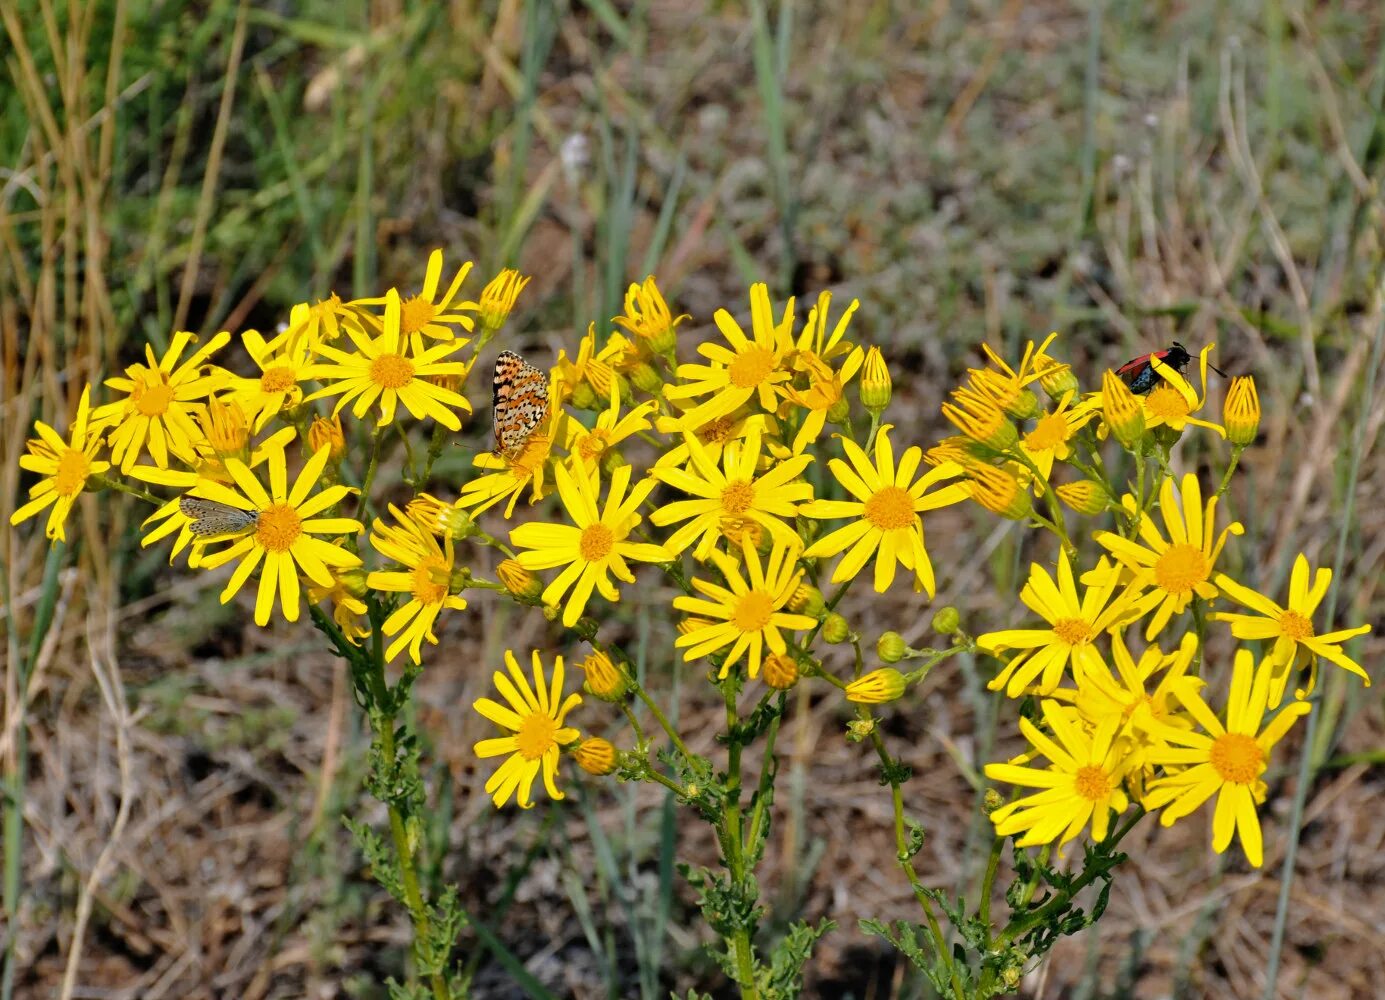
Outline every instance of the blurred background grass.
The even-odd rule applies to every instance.
[[[417,285],[428,249],[536,275],[510,328],[540,358],[617,313],[625,284],[653,270],[675,307],[704,329],[717,306],[743,313],[747,283],[766,279],[777,297],[829,289],[862,299],[854,336],[882,344],[896,374],[895,420],[921,445],[943,432],[936,403],[984,339],[1008,351],[1052,328],[1084,376],[1176,338],[1192,347],[1216,340],[1220,367],[1258,376],[1267,419],[1229,502],[1247,526],[1240,577],[1273,591],[1298,550],[1338,571],[1337,622],[1381,621],[1385,469],[1380,460],[1382,94],[1385,90],[1385,17],[1377,3],[694,3],[533,0],[297,3],[0,0],[0,414],[0,515],[8,520],[22,489],[16,461],[35,416],[63,425],[85,381],[102,379],[175,330],[271,329],[297,301]],[[403,924],[364,870],[337,818],[358,799],[365,742],[339,670],[305,629],[261,629],[136,542],[137,510],[102,497],[79,510],[75,569],[51,554],[35,523],[0,534],[0,625],[5,631],[3,996],[140,997],[379,997],[384,976],[401,974]],[[657,794],[571,782],[572,801],[524,817],[491,813],[467,749],[478,732],[459,708],[482,690],[504,644],[557,644],[547,625],[482,600],[454,619],[425,676],[419,722],[438,761],[436,843],[453,845],[431,878],[459,883],[476,924],[463,939],[479,996],[652,996],[714,980],[672,856],[714,857],[707,837]],[[1131,836],[1132,864],[1098,930],[1064,944],[1027,996],[1257,996],[1277,955],[1280,996],[1371,997],[1385,978],[1385,825],[1374,805],[1385,786],[1380,696],[1334,681],[1327,684],[1283,946],[1271,947],[1295,766],[1273,775],[1264,870],[1211,856],[1206,818]],[[860,915],[912,917],[870,759],[843,739],[837,710],[803,695],[793,719],[766,888],[771,929],[800,914],[838,919],[810,979],[809,995],[920,996],[924,985],[854,923]],[[954,892],[974,885],[984,832],[974,818],[975,770],[1013,726],[967,662],[936,672],[891,729],[917,770],[908,803],[931,831],[920,865]],[[1028,553],[1011,531],[955,510],[929,524],[942,600],[960,605],[973,632],[999,626]],[[666,596],[630,594],[621,622],[705,750],[713,728],[694,674],[681,678],[660,639]],[[848,609],[867,636],[887,626],[926,644],[928,611],[909,595]],[[1180,461],[1192,469],[1221,452],[1189,440]],[[1373,669],[1380,631],[1354,651]]]

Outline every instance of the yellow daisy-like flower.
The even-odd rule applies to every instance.
[[[1255,868],[1263,863],[1263,841],[1255,806],[1265,799],[1264,773],[1272,747],[1286,734],[1298,717],[1311,711],[1308,702],[1292,702],[1261,728],[1267,709],[1273,672],[1264,666],[1257,672],[1250,651],[1237,650],[1224,726],[1195,689],[1177,689],[1175,695],[1206,733],[1161,726],[1158,732],[1168,746],[1150,749],[1148,756],[1153,763],[1181,769],[1150,784],[1143,803],[1150,809],[1163,809],[1160,824],[1167,827],[1196,810],[1213,795],[1218,795],[1213,820],[1213,850],[1222,854],[1237,834],[1247,858]]]
[[[651,428],[650,415],[658,406],[654,401],[648,401],[635,407],[622,417],[620,413],[620,398],[616,387],[613,383],[610,389],[610,405],[608,409],[600,413],[593,429],[576,429],[571,445],[571,455],[582,463],[589,471],[600,463],[618,444],[634,434]]]
[[[676,647],[684,649],[685,662],[704,657],[730,646],[718,674],[724,679],[732,666],[748,653],[748,675],[753,679],[759,675],[766,647],[774,654],[785,654],[787,646],[781,630],[811,629],[818,622],[812,617],[783,610],[796,589],[804,571],[796,567],[800,549],[775,542],[765,565],[756,549],[748,546],[744,551],[744,565],[749,576],[743,575],[739,562],[717,551],[711,556],[727,583],[726,587],[694,577],[692,587],[711,600],[690,596],[675,597],[674,608],[690,612],[700,620],[699,627],[691,628],[674,641]]]
[[[424,639],[435,645],[439,642],[432,628],[443,609],[463,610],[468,606],[465,598],[452,592],[452,576],[454,565],[453,540],[446,535],[443,546],[432,532],[391,504],[388,508],[398,524],[390,526],[378,517],[374,522],[370,538],[373,548],[388,559],[404,567],[404,571],[377,571],[369,573],[366,583],[368,588],[389,592],[408,594],[410,599],[394,611],[382,625],[385,636],[398,636],[386,650],[386,658],[391,661],[406,645],[414,663],[421,663],[421,645]]]
[[[753,429],[742,443],[727,446],[722,452],[722,465],[720,469],[692,434],[684,433],[691,459],[687,468],[653,467],[649,475],[696,498],[668,503],[651,514],[652,523],[661,526],[687,520],[664,543],[674,554],[684,551],[695,539],[699,539],[693,557],[705,561],[723,533],[723,520],[754,522],[766,530],[781,544],[794,544],[798,534],[782,519],[796,517],[799,503],[812,499],[812,485],[795,481],[813,458],[804,454],[782,461],[762,474],[757,474],[762,455],[762,433]]]
[[[665,398],[675,400],[709,397],[682,415],[680,425],[682,429],[693,431],[706,422],[732,413],[755,397],[764,412],[774,412],[777,406],[776,385],[790,378],[790,372],[781,369],[785,355],[793,350],[794,301],[790,298],[779,321],[775,322],[767,288],[764,283],[755,283],[750,290],[752,332],[749,338],[727,310],[719,309],[713,318],[728,344],[704,343],[697,350],[713,364],[685,364],[678,367],[676,376],[684,382],[666,389]]]
[[[1219,593],[1211,581],[1215,563],[1230,534],[1241,535],[1244,530],[1240,522],[1233,522],[1218,533],[1214,527],[1218,497],[1209,497],[1204,507],[1198,476],[1190,473],[1183,477],[1181,490],[1176,489],[1172,479],[1165,479],[1160,490],[1160,511],[1168,539],[1163,536],[1148,513],[1141,514],[1139,532],[1141,544],[1108,531],[1095,532],[1094,538],[1144,586],[1163,597],[1147,606],[1154,611],[1145,632],[1146,639],[1151,640],[1163,629],[1173,615],[1184,611],[1195,596],[1208,601]],[[1122,499],[1127,510],[1133,513],[1136,500],[1128,495]],[[1083,581],[1092,582],[1095,574],[1088,574]]]
[[[1010,763],[988,764],[983,771],[989,779],[1042,790],[1009,803],[990,813],[999,837],[1023,833],[1016,845],[1023,847],[1042,845],[1059,839],[1060,849],[1090,823],[1092,841],[1101,842],[1108,835],[1112,814],[1120,815],[1130,803],[1121,783],[1131,763],[1116,737],[1121,727],[1120,717],[1112,714],[1101,721],[1089,736],[1053,699],[1042,702],[1042,715],[1053,735],[1047,735],[1025,717],[1020,719],[1020,729],[1035,749],[1052,763],[1042,769]]]
[[[443,294],[439,295],[443,264],[443,251],[435,248],[430,255],[421,292],[404,299],[400,302],[400,331],[408,339],[412,350],[417,355],[424,351],[423,338],[444,341],[458,340],[454,347],[464,346],[468,341],[465,337],[458,339],[457,327],[469,333],[474,327],[474,320],[465,309],[469,304],[452,305],[473,265],[470,260],[462,265]],[[355,300],[351,305],[357,307],[388,304],[388,296]]]
[[[286,621],[297,621],[300,610],[300,570],[313,582],[328,588],[335,582],[330,567],[344,568],[362,565],[356,554],[314,535],[336,536],[360,534],[362,523],[351,518],[315,518],[354,490],[338,484],[311,494],[328,460],[328,448],[316,452],[307,462],[289,490],[285,458],[282,450],[269,453],[270,487],[268,491],[244,463],[232,458],[225,462],[236,489],[213,482],[201,481],[192,494],[257,515],[249,531],[221,551],[193,553],[194,564],[210,569],[241,559],[220,596],[221,603],[227,603],[243,586],[257,567],[261,569],[254,614],[257,625],[267,625],[277,597]]]
[[[296,428],[286,427],[277,431],[252,450],[248,456],[243,453],[244,446],[221,450],[217,444],[235,444],[220,434],[216,435],[217,440],[189,461],[190,469],[180,470],[138,465],[129,470],[131,476],[146,482],[192,492],[195,496],[203,495],[199,487],[205,484],[230,485],[233,481],[225,463],[229,457],[245,461],[249,469],[255,469],[275,454],[284,462],[284,450],[296,436]],[[141,540],[141,547],[148,547],[177,530],[178,534],[169,557],[170,564],[195,538],[191,527],[196,519],[182,512],[178,496],[162,506],[142,522],[141,527],[149,530]],[[215,412],[217,404],[213,401],[210,412]]]
[[[498,809],[514,796],[520,808],[532,808],[531,790],[535,779],[542,772],[544,787],[554,801],[565,798],[555,782],[561,747],[574,743],[580,736],[579,730],[564,725],[567,714],[582,701],[580,693],[563,696],[564,669],[562,656],[555,657],[551,684],[545,680],[539,651],[532,653],[533,687],[523,673],[513,653],[507,649],[505,656],[509,677],[498,671],[493,674],[494,684],[509,706],[487,698],[478,699],[473,706],[478,713],[511,733],[506,736],[478,741],[473,750],[481,758],[510,755],[487,781],[485,787]]]
[[[1182,432],[1189,423],[1210,429],[1225,437],[1225,430],[1221,425],[1192,416],[1206,403],[1208,356],[1215,344],[1210,342],[1200,353],[1201,394],[1194,390],[1185,377],[1155,356],[1150,357],[1151,366],[1165,380],[1140,398],[1144,409],[1146,430],[1164,425],[1176,432]]]
[[[799,454],[819,437],[831,412],[842,407],[844,400],[844,387],[862,367],[866,353],[858,346],[848,356],[839,371],[834,371],[830,365],[807,353],[799,353],[799,364],[807,371],[808,387],[799,390],[787,382],[780,388],[788,402],[802,408],[805,412],[802,423],[792,445],[793,454]]]
[[[953,391],[953,396],[957,403],[944,403],[941,408],[942,414],[970,439],[997,452],[1002,452],[1014,445],[1018,438],[1018,434],[1008,412],[990,396],[964,387]]]
[[[856,349],[845,337],[850,321],[860,305],[859,300],[854,298],[828,333],[828,322],[832,293],[824,290],[820,294],[810,313],[807,323],[795,341],[794,365],[801,370],[807,370],[805,362],[815,361],[828,366],[839,355],[848,355]]]
[[[1041,565],[1032,563],[1030,577],[1020,595],[1023,603],[1050,624],[1047,629],[1012,629],[988,633],[977,638],[978,647],[993,654],[1008,649],[1022,649],[988,685],[989,690],[1005,689],[1008,696],[1018,697],[1038,678],[1038,694],[1054,691],[1071,661],[1073,676],[1080,687],[1086,670],[1100,664],[1101,656],[1091,643],[1103,633],[1123,626],[1141,615],[1136,583],[1117,593],[1118,575],[1109,571],[1104,559],[1098,564],[1101,582],[1090,585],[1080,599],[1066,551],[1059,551],[1057,583]]]
[[[372,633],[367,620],[368,610],[361,596],[365,582],[365,575],[359,568],[333,573],[334,581],[332,587],[324,587],[310,580],[308,590],[308,600],[316,605],[330,600],[332,604],[332,619],[348,641],[358,645],[360,641]]]
[[[510,519],[519,498],[527,488],[530,492],[530,503],[536,503],[551,492],[551,472],[556,463],[555,449],[569,449],[577,424],[561,406],[550,405],[547,418],[525,441],[518,454],[509,457],[489,452],[477,454],[473,459],[473,467],[487,470],[487,474],[472,479],[463,485],[455,506],[476,516],[502,501],[507,501],[503,517]],[[554,391],[550,384],[550,401]]]
[[[254,432],[258,433],[270,419],[286,408],[296,405],[303,399],[299,385],[307,376],[306,371],[308,367],[306,351],[275,353],[259,333],[248,330],[242,337],[243,344],[261,373],[258,378],[233,377],[229,385],[229,394],[225,397],[239,405]]]
[[[102,474],[110,468],[110,463],[95,459],[101,445],[100,432],[90,433],[89,385],[83,389],[76,416],[69,429],[71,441],[66,441],[48,425],[40,421],[34,422],[38,437],[27,442],[28,454],[19,457],[20,467],[44,477],[29,490],[29,501],[13,512],[9,523],[17,524],[52,506],[44,532],[50,540],[65,541],[64,523],[90,476]]]
[[[364,331],[355,311],[334,293],[314,304],[302,303],[293,306],[287,326],[266,344],[269,353],[298,357],[302,355],[313,356],[322,344],[336,342],[344,330]]]
[[[196,338],[190,332],[176,332],[162,358],[156,360],[152,345],[145,345],[146,363],[126,367],[125,378],[108,378],[104,384],[128,396],[96,409],[92,415],[93,430],[114,429],[109,438],[112,462],[127,473],[146,448],[158,467],[167,468],[170,450],[183,455],[193,455],[200,434],[193,419],[201,407],[197,402],[221,388],[231,376],[219,368],[204,374],[203,367],[211,355],[230,341],[230,333],[222,331],[179,364],[184,349]]]
[[[449,430],[460,430],[461,423],[454,410],[472,411],[466,398],[429,380],[434,375],[465,375],[466,364],[443,360],[460,346],[454,339],[423,351],[413,351],[402,330],[402,307],[398,292],[392,289],[386,296],[382,334],[372,339],[347,328],[347,333],[359,351],[353,355],[322,344],[318,353],[332,362],[309,365],[304,372],[305,377],[332,381],[329,385],[307,397],[307,401],[340,394],[333,412],[337,414],[353,399],[352,415],[361,419],[378,400],[381,412],[376,422],[381,425],[391,423],[400,402],[416,420],[430,417]]]
[[[484,287],[478,302],[462,304],[462,309],[469,308],[479,313],[482,322],[485,341],[503,326],[513,309],[521,292],[531,279],[514,269],[505,268]]]
[[[1371,624],[1316,635],[1311,618],[1326,595],[1332,576],[1330,568],[1320,567],[1310,582],[1310,569],[1307,557],[1300,552],[1291,571],[1288,605],[1282,607],[1267,597],[1232,580],[1224,574],[1217,574],[1216,583],[1228,596],[1257,614],[1217,612],[1210,615],[1210,619],[1230,622],[1235,638],[1250,640],[1275,640],[1268,662],[1272,663],[1273,682],[1270,689],[1270,708],[1279,706],[1294,667],[1305,657],[1321,657],[1361,677],[1368,687],[1371,683],[1369,674],[1341,648],[1350,638],[1372,631]]]
[[[599,507],[600,471],[595,468],[590,474],[580,469],[570,472],[561,464],[554,469],[558,492],[574,525],[537,523],[521,524],[509,533],[515,547],[532,550],[520,553],[517,560],[524,569],[545,570],[565,565],[565,569],[543,590],[543,603],[557,606],[570,591],[562,617],[564,626],[575,626],[594,590],[613,603],[619,601],[619,592],[610,579],[610,574],[628,584],[635,580],[626,560],[669,562],[675,555],[663,546],[627,541],[628,534],[643,520],[638,510],[655,484],[646,478],[629,490],[632,467],[623,465],[613,473],[605,507]]]
[[[567,359],[566,352],[561,350],[553,369],[554,399],[557,403],[570,401],[582,408],[594,408],[609,397],[615,382],[615,374],[604,351],[598,348],[595,326],[593,322],[579,344],[576,361]]]
[[[1069,393],[1062,398],[1054,410],[1039,417],[1033,429],[1021,435],[1019,443],[1020,447],[1037,469],[1041,478],[1036,478],[1033,484],[1036,494],[1043,492],[1043,483],[1049,479],[1055,461],[1066,461],[1072,454],[1070,442],[1078,430],[1095,416],[1095,411],[1072,409],[1075,394]]]
[[[729,443],[742,441],[753,431],[758,431],[764,438],[772,438],[777,432],[777,423],[768,414],[740,412],[726,415],[706,422],[692,433],[713,464],[720,463],[725,448]],[[686,440],[686,435],[680,433],[681,418],[661,416],[656,418],[655,425],[660,434],[679,435],[681,442],[664,451],[654,463],[654,467],[683,467],[691,461],[691,449]]]
[[[691,316],[685,313],[674,318],[652,274],[641,284],[628,285],[624,300],[624,315],[613,318],[613,322],[622,327],[634,336],[647,343],[652,351],[659,354],[670,354],[674,348],[676,327]]]
[[[1027,387],[1035,381],[1042,380],[1059,367],[1045,353],[1058,334],[1054,331],[1036,348],[1033,341],[1027,341],[1018,369],[1013,368],[986,343],[981,345],[989,364],[999,371],[988,369],[969,369],[970,381],[975,391],[988,397],[994,404],[1013,416],[1027,419],[1038,404]]]
[[[897,466],[889,436],[892,425],[882,425],[876,434],[874,464],[854,441],[841,438],[850,466],[840,459],[830,459],[829,468],[854,501],[814,500],[800,508],[801,515],[818,519],[853,517],[857,520],[815,541],[803,555],[812,559],[847,552],[832,574],[831,581],[838,584],[857,575],[871,557],[875,557],[874,588],[883,593],[893,581],[897,564],[912,572],[914,589],[934,596],[935,576],[925,546],[921,513],[963,501],[971,494],[964,484],[952,482],[964,473],[960,465],[944,464],[915,479],[923,454],[918,446],[907,448]]]

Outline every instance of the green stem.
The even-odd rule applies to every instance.
[[[661,709],[644,688],[632,677],[633,689],[635,694],[647,708],[681,754],[690,759],[693,757],[684,742]]]
[[[725,786],[726,802],[718,833],[732,885],[737,893],[745,886],[745,859],[742,836],[741,787],[741,760],[742,746],[739,740],[732,740],[728,748],[726,781]],[[742,1000],[758,1000],[759,994],[755,979],[753,947],[748,926],[741,924],[732,932],[730,947]],[[726,707],[727,734],[735,732],[739,721],[736,705],[735,685],[729,682],[722,685]]]
[[[1220,499],[1229,486],[1242,454],[1244,450],[1244,446],[1237,445],[1233,447],[1232,453],[1225,472],[1214,496]]]
[[[166,501],[138,487],[104,476],[98,476],[97,478],[102,488],[107,487],[161,507]]]
[[[745,840],[746,846],[751,847],[759,840],[762,823],[767,819],[770,797],[769,793],[772,787],[775,773],[775,746],[785,706],[786,696],[781,692],[778,698],[778,714],[771,723],[767,731],[760,779],[753,809]]]
[[[361,490],[361,502],[363,511],[371,510],[370,492],[377,471],[382,442],[386,427],[377,426],[372,436],[372,444],[368,466]]]

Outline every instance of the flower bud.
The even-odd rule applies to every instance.
[[[476,526],[469,512],[445,503],[427,493],[419,495],[409,502],[406,508],[407,515],[421,526],[436,535],[450,537],[456,541],[463,540],[475,534]]]
[[[357,567],[340,570],[336,575],[344,590],[352,596],[358,598],[363,598],[368,590],[366,570]]]
[[[860,742],[870,736],[875,731],[876,725],[874,718],[863,719],[857,718],[849,721],[847,725],[847,739],[851,742]]]
[[[1031,508],[1031,500],[1027,489],[1006,469],[988,465],[976,465],[967,470],[972,499],[991,512],[1011,520],[1021,520],[1029,515]]]
[[[960,390],[953,395],[958,399],[958,404],[946,403],[942,406],[942,414],[969,438],[997,451],[1003,451],[1013,446],[1019,437],[1015,427],[1003,410],[992,401],[976,393]]]
[[[788,608],[792,611],[816,618],[820,617],[825,609],[824,597],[819,589],[806,582],[800,582],[787,601]]]
[[[892,382],[888,368],[878,347],[872,346],[867,352],[864,362],[859,385],[859,393],[862,404],[868,412],[877,416],[887,408],[892,396]]]
[[[1069,365],[1057,362],[1045,355],[1037,355],[1034,359],[1034,368],[1040,372],[1039,383],[1046,393],[1051,399],[1058,400],[1070,392],[1076,393],[1080,388],[1078,380]]]
[[[799,669],[796,660],[785,654],[771,654],[764,662],[762,672],[763,679],[767,686],[777,690],[786,690],[792,687],[797,681],[799,677]]]
[[[1145,424],[1143,408],[1132,392],[1114,372],[1107,370],[1103,377],[1103,402],[1104,420],[1117,440],[1128,450],[1134,450],[1144,434]]]
[[[845,395],[840,395],[828,408],[826,414],[827,421],[835,425],[842,425],[846,423],[850,413],[850,405]]]
[[[1105,486],[1098,481],[1085,479],[1056,486],[1055,491],[1062,502],[1077,513],[1092,516],[1103,513],[1110,506],[1111,498]]]
[[[222,400],[214,398],[209,399],[206,411],[201,421],[204,434],[214,450],[222,455],[238,455],[246,449],[249,439],[249,426],[244,412],[238,403],[232,400]]]
[[[839,644],[846,641],[849,637],[850,633],[849,625],[846,619],[840,614],[834,612],[828,614],[824,620],[822,634],[824,640],[830,644]]]
[[[646,362],[641,361],[636,363],[628,372],[629,382],[637,389],[649,395],[660,395],[664,387],[664,381],[656,369]]]
[[[574,761],[586,772],[595,776],[607,776],[615,771],[618,760],[618,752],[615,746],[607,740],[597,737],[589,737],[581,742],[573,752]]]
[[[935,468],[949,461],[965,466],[989,459],[992,455],[991,451],[964,436],[954,435],[941,439],[924,453],[924,461]]]
[[[485,337],[491,336],[503,326],[514,306],[518,296],[530,279],[522,276],[517,270],[505,268],[483,289],[479,303],[480,316]]]
[[[668,356],[673,353],[676,342],[676,327],[690,316],[683,314],[674,318],[652,274],[641,284],[629,284],[624,301],[625,314],[614,318],[613,322],[647,342],[651,350],[656,354]]]
[[[560,618],[562,611],[560,607],[550,604],[545,604],[542,609],[542,613],[547,621],[554,622]]]
[[[910,649],[901,635],[893,631],[887,631],[878,638],[876,649],[879,657],[885,664],[894,664],[903,659]]]
[[[983,795],[983,808],[988,814],[1000,808],[1005,803],[998,790],[992,787],[987,787]]]
[[[594,390],[585,380],[576,384],[573,388],[571,398],[572,405],[579,409],[592,411],[604,408],[603,407]]]
[[[861,704],[882,704],[898,699],[905,691],[907,683],[904,675],[892,667],[884,667],[871,671],[847,685],[845,694],[848,701]]]
[[[311,452],[315,453],[325,447],[330,447],[329,460],[338,461],[344,453],[345,441],[343,428],[339,416],[334,415],[330,418],[319,416],[314,419],[308,430],[308,441]]]
[[[677,631],[682,635],[688,635],[701,630],[712,626],[716,623],[711,620],[694,616],[683,619],[677,625]]]
[[[1227,440],[1236,446],[1245,447],[1255,441],[1261,417],[1261,408],[1254,380],[1252,376],[1238,376],[1233,379],[1225,400],[1223,416]]]
[[[510,594],[526,602],[537,602],[543,590],[543,583],[535,575],[525,568],[516,560],[507,558],[501,562],[497,568],[497,576]]]
[[[934,631],[940,634],[947,635],[956,633],[960,626],[960,616],[958,610],[952,606],[944,606],[934,613],[931,624]]]
[[[613,662],[605,652],[598,650],[589,655],[585,660],[578,664],[586,673],[586,686],[592,695],[604,701],[618,702],[628,693],[630,682],[624,670]]]

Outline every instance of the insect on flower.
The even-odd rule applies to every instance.
[[[528,439],[548,416],[548,378],[542,371],[526,362],[519,355],[509,351],[503,351],[497,356],[493,378],[493,421],[495,442],[494,453],[499,456],[512,459],[520,453]]]
[[[1184,346],[1176,341],[1169,348],[1136,357],[1128,361],[1116,369],[1116,373],[1133,393],[1142,395],[1150,392],[1160,382],[1160,377],[1153,367],[1150,359],[1157,359],[1165,365],[1183,374],[1192,357]],[[1226,374],[1209,363],[1209,367],[1224,378]]]
[[[192,520],[189,526],[193,534],[200,537],[235,534],[257,526],[261,513],[255,509],[249,511],[216,501],[184,494],[179,501],[179,510]]]

